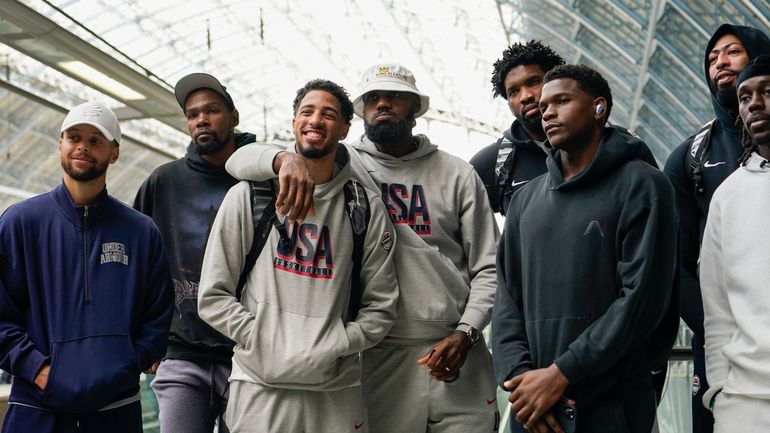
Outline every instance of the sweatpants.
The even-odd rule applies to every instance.
[[[722,392],[717,396],[714,408],[714,433],[757,432],[766,432],[770,427],[770,400],[753,398]]]
[[[10,404],[3,423],[2,433],[19,433],[23,432],[50,433],[142,433],[142,420],[141,405],[138,401],[133,403],[113,409],[82,416],[71,416],[58,414],[44,410],[16,404]]]
[[[215,421],[219,418],[219,433],[227,433],[228,429],[222,419],[227,405],[230,368],[229,363],[216,362],[212,361],[194,362],[178,359],[167,359],[162,361],[151,384],[158,400],[160,428],[161,433],[211,433],[214,429]]]
[[[334,391],[315,391],[268,387],[247,381],[233,380],[230,387],[230,401],[224,418],[232,433],[365,433],[369,431],[360,386],[355,386]]]
[[[631,379],[622,380],[614,389],[587,405],[581,404],[580,400],[576,401],[577,432],[648,433],[652,432],[655,424],[656,412],[656,396],[650,375],[646,373]],[[511,413],[510,422],[510,432],[515,433],[525,433],[526,431],[521,424],[516,421],[515,414]]]
[[[491,357],[482,338],[470,351],[457,380],[449,383],[435,380],[430,376],[428,368],[416,362],[436,343],[426,341],[416,345],[405,345],[402,340],[389,339],[363,353],[363,386],[371,433],[478,433],[496,432],[499,421],[496,399],[496,388]]]

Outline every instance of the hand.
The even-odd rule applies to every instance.
[[[554,363],[547,368],[532,370],[519,375],[504,383],[504,388],[513,390],[508,398],[511,403],[511,409],[516,415],[516,419],[528,430],[534,428],[534,423],[542,418],[563,395],[569,382]]]
[[[160,364],[159,360],[158,362],[155,362],[143,372],[146,374],[155,374]]]
[[[276,202],[276,207],[280,214],[287,216],[290,224],[304,221],[305,217],[315,215],[313,196],[315,184],[304,158],[300,155],[288,152],[281,152],[276,157],[274,163],[274,170],[278,173],[279,189]]]
[[[564,433],[563,428],[559,424],[554,415],[550,410],[545,415],[545,416],[538,420],[533,423],[532,427],[528,429],[529,432],[534,433]]]
[[[451,335],[436,343],[431,350],[427,352],[424,356],[417,360],[418,364],[427,366],[430,370],[430,374],[437,380],[442,381],[456,376],[464,363],[471,345],[467,335],[459,331],[454,331]]]
[[[46,363],[43,366],[37,374],[36,379],[35,377],[34,382],[40,390],[44,390],[48,383],[48,379],[50,368],[50,364]]]

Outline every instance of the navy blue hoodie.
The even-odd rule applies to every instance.
[[[151,219],[117,201],[104,191],[93,205],[77,206],[63,184],[51,191],[13,205],[0,218],[0,367],[14,375],[9,401],[61,413],[85,414],[138,393],[140,372],[161,358],[165,350],[172,311],[172,289],[160,234]],[[37,373],[46,362],[51,364],[47,387],[42,391],[33,383]]]
[[[703,309],[697,272],[700,244],[705,226],[710,200],[715,190],[739,165],[739,159],[743,151],[740,141],[740,126],[735,123],[738,115],[736,108],[722,106],[717,100],[712,89],[711,94],[712,103],[716,117],[711,133],[710,144],[703,158],[702,183],[704,190],[702,194],[695,194],[691,171],[688,167],[687,153],[695,135],[691,136],[673,150],[666,162],[664,170],[671,181],[676,193],[680,224],[680,250],[682,271],[681,276],[681,316],[692,331],[698,335],[703,336]],[[750,59],[762,54],[770,54],[770,40],[763,32],[751,27],[723,24],[714,33],[707,44],[704,56],[704,74],[706,82],[710,82],[708,72],[709,66],[708,57],[709,53],[718,39],[726,34],[733,34],[741,41]]]

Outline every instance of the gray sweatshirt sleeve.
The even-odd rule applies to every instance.
[[[256,317],[236,299],[235,292],[245,259],[253,240],[254,232],[251,214],[249,186],[247,182],[241,182],[230,189],[224,199],[214,221],[206,247],[201,273],[198,297],[198,310],[200,317],[212,327],[244,347],[248,341]]]
[[[495,296],[496,286],[496,246],[499,234],[483,183],[470,166],[465,184],[461,191],[459,217],[463,246],[468,262],[468,269],[471,287],[468,302],[459,322],[466,323],[479,330],[483,329],[489,323]]]
[[[361,308],[355,320],[346,324],[346,330],[350,343],[349,350],[341,356],[363,351],[379,343],[387,334],[395,322],[399,289],[398,280],[395,273],[392,252],[395,245],[395,232],[383,204],[375,194],[371,193],[369,197],[371,216],[364,243],[364,256],[362,262],[361,278],[362,290]]]
[[[286,150],[278,145],[268,144],[257,144],[255,143],[242,146],[227,160],[225,167],[229,174],[237,179],[241,180],[264,181],[270,179],[275,178],[276,174],[273,170],[273,161],[279,152]]]

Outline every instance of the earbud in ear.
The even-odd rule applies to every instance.
[[[597,115],[602,114],[604,111],[604,106],[601,104],[597,104],[595,107],[595,111]]]

